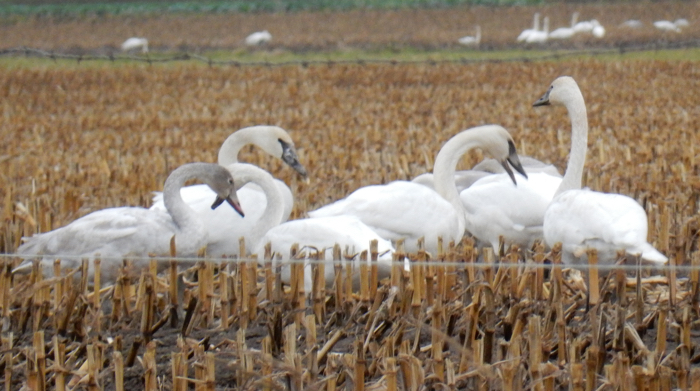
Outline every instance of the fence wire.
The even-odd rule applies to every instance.
[[[20,56],[45,58],[55,60],[68,60],[80,63],[85,61],[138,62],[152,64],[193,61],[213,66],[287,66],[294,65],[303,66],[340,64],[345,65],[385,64],[399,65],[424,64],[435,65],[439,64],[502,63],[555,60],[583,56],[620,55],[631,53],[665,50],[677,50],[694,49],[700,47],[700,39],[672,42],[655,42],[636,44],[622,44],[612,47],[580,49],[576,50],[561,49],[557,50],[541,49],[553,52],[547,54],[506,58],[470,58],[466,56],[476,53],[483,53],[487,51],[464,51],[465,57],[446,59],[422,59],[416,60],[361,58],[337,60],[303,59],[279,61],[256,61],[220,60],[193,53],[181,53],[152,56],[148,53],[140,55],[110,53],[106,54],[79,54],[65,53],[35,48],[23,47],[0,49],[0,56]],[[503,48],[504,51],[516,48]]]

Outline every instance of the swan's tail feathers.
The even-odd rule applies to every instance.
[[[658,264],[664,264],[668,263],[668,258],[649,244],[645,244],[641,249],[641,257],[645,261],[650,262]],[[640,253],[638,250],[637,254]]]

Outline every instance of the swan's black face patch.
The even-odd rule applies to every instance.
[[[549,86],[551,87],[546,91],[544,95],[535,102],[534,101],[533,107],[543,106],[550,105],[549,97],[550,93],[553,88],[553,86]]]
[[[307,172],[304,166],[298,161],[298,157],[293,146],[288,143],[284,142],[283,140],[279,139],[283,152],[281,157],[284,162],[290,166],[301,175],[306,178]]]

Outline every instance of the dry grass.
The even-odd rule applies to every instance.
[[[669,42],[694,40],[700,37],[700,21],[693,19],[693,15],[700,15],[700,5],[696,2],[682,1],[634,2],[609,5],[597,4],[555,4],[543,6],[476,7],[436,10],[355,11],[342,13],[323,12],[311,13],[133,16],[91,17],[53,20],[45,18],[8,20],[0,26],[4,47],[24,46],[58,50],[116,50],[124,39],[131,36],[146,36],[150,47],[157,50],[203,50],[220,48],[231,49],[243,47],[243,39],[252,32],[267,29],[273,34],[272,48],[299,50],[317,49],[334,50],[350,48],[412,47],[429,48],[457,47],[456,38],[474,34],[474,24],[480,24],[483,30],[482,49],[515,47],[515,39],[523,29],[531,27],[533,13],[538,11],[551,18],[551,30],[557,27],[568,26],[573,12],[580,11],[580,20],[597,19],[606,29],[606,37],[602,40],[581,36],[570,42],[551,42],[543,47],[563,47],[576,48],[654,42],[662,45]],[[674,20],[681,17],[690,18],[691,25],[680,34],[660,32],[650,25],[655,20]],[[645,23],[645,28],[631,31],[618,26],[627,19],[638,19]]]

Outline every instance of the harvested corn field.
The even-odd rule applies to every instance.
[[[555,3],[538,6],[487,7],[481,6],[439,9],[358,10],[346,12],[295,12],[287,13],[124,15],[51,18],[47,17],[9,17],[0,27],[4,47],[26,46],[50,50],[79,52],[114,52],[125,39],[132,36],[147,37],[152,51],[203,51],[217,49],[239,49],[245,47],[244,38],[255,31],[268,30],[273,38],[265,47],[272,52],[289,51],[368,49],[374,50],[416,48],[431,49],[460,47],[456,39],[466,35],[474,35],[475,25],[482,27],[481,49],[488,50],[517,47],[531,49],[610,47],[651,44],[661,47],[681,43],[697,46],[695,42],[700,36],[700,23],[692,18],[700,13],[700,3],[692,1],[664,1],[660,2],[620,2],[612,4],[584,3]],[[521,31],[532,27],[533,15],[536,11],[550,18],[550,30],[570,25],[573,12],[579,12],[579,21],[598,20],[605,29],[605,37],[597,38],[589,34],[580,34],[569,40],[551,40],[543,44],[526,44],[515,41]],[[679,32],[660,31],[651,24],[659,19],[673,21],[679,18],[689,18],[690,24]],[[641,21],[639,29],[626,27],[622,24],[629,19]]]
[[[10,276],[17,259],[5,258],[0,278],[3,331],[0,349],[6,387],[57,388],[64,384],[81,389],[330,389],[611,389],[631,387],[641,390],[700,387],[697,342],[698,275],[667,268],[653,279],[640,281],[618,273],[585,285],[576,272],[538,269],[545,259],[556,263],[559,254],[539,247],[524,257],[513,250],[496,255],[486,250],[485,259],[500,265],[481,270],[472,241],[468,239],[432,257],[450,266],[416,266],[409,274],[396,265],[391,279],[372,285],[371,271],[361,270],[366,283],[352,294],[339,269],[335,289],[311,291],[308,303],[298,288],[284,290],[274,283],[275,270],[252,263],[235,263],[215,269],[211,263],[203,264],[178,305],[183,310],[175,321],[174,268],[156,278],[154,269],[102,291],[85,279],[74,285],[71,279],[42,280],[38,272],[27,278]],[[694,147],[698,142],[698,66],[692,62],[574,60],[570,61],[502,64],[347,65],[211,68],[201,66],[47,67],[8,69],[1,73],[3,125],[0,158],[2,180],[3,252],[14,252],[22,237],[56,228],[94,210],[113,206],[150,205],[151,191],[162,189],[164,179],[176,166],[193,161],[214,162],[221,142],[234,130],[250,125],[274,123],[290,131],[309,176],[308,182],[255,149],[244,150],[242,160],[262,166],[289,184],[296,199],[292,219],[344,196],[360,186],[410,178],[432,169],[436,151],[457,131],[480,124],[499,123],[511,132],[519,152],[565,168],[570,145],[570,122],[563,108],[532,108],[554,78],[567,73],[576,79],[587,101],[590,130],[585,185],[597,190],[626,194],[640,201],[649,215],[649,240],[677,266],[697,265],[697,217],[698,171]],[[475,165],[483,156],[475,151],[461,162],[463,169]],[[428,260],[428,254],[417,253],[414,260]]]

